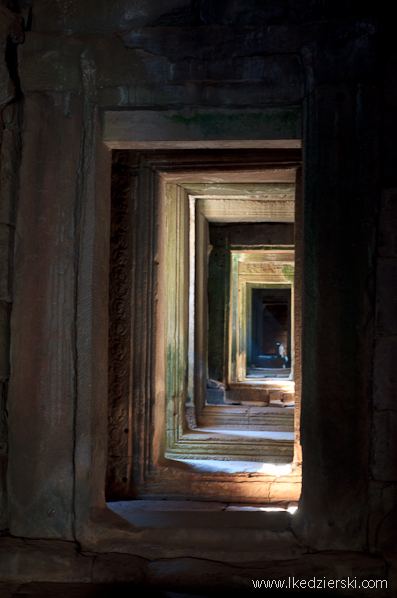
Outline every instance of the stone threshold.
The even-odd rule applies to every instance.
[[[250,511],[273,512],[288,512],[292,515],[296,512],[298,507],[296,502],[282,503],[278,505],[260,504],[249,504],[203,501],[175,500],[141,500],[109,502],[106,504],[113,512],[127,519],[130,514],[142,511],[167,512],[214,511]]]
[[[194,510],[190,511],[157,511],[131,508],[131,504],[127,500],[122,507],[113,505],[113,508],[100,509],[91,513],[91,518],[78,527],[77,539],[83,551],[128,553],[151,560],[177,558],[199,558],[215,561],[240,563],[265,562],[276,559],[283,560],[296,559],[305,552],[305,548],[300,545],[291,529],[293,517],[288,511],[272,511],[268,512],[251,510],[207,511]]]
[[[197,421],[199,428],[206,428],[209,426],[217,426],[227,429],[226,427],[233,426],[232,430],[238,428],[242,430],[260,430],[294,432],[294,408],[282,406],[264,406],[258,405],[206,405],[202,411],[197,415]]]
[[[277,464],[273,463],[266,463],[259,461],[250,461],[232,460],[226,459],[222,460],[218,459],[201,459],[175,458],[170,459],[176,468],[180,464],[188,467],[191,472],[212,473],[220,472],[218,473],[236,474],[241,473],[260,474],[264,474],[272,476],[276,478],[290,474],[294,469],[294,463],[288,463]]]
[[[294,434],[293,429],[272,429],[262,430],[257,427],[251,430],[249,425],[245,424],[245,430],[238,426],[234,428],[230,426],[209,425],[191,430],[180,436],[178,440],[174,445],[167,448],[165,456],[170,459],[207,459],[223,461],[252,461],[266,463],[290,463],[293,458]]]
[[[259,426],[255,426],[255,428],[242,428],[238,426],[233,427],[229,426],[226,428],[213,425],[214,426],[200,427],[190,431],[180,437],[180,441],[196,441],[207,440],[224,442],[228,441],[233,442],[260,442],[264,440],[285,440],[294,441],[294,432],[281,431],[277,430],[261,430]]]

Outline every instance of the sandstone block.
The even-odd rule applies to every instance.
[[[200,14],[205,23],[218,23],[230,25],[233,24],[255,25],[258,23],[277,23],[290,20],[293,15],[293,8],[289,2],[266,2],[255,0],[218,0],[216,3],[211,0],[199,0]],[[300,12],[305,10],[301,4]]]
[[[213,405],[220,404],[224,404],[224,401],[225,391],[221,389],[217,389],[207,388],[206,393],[206,399],[207,403]]]
[[[9,354],[10,332],[10,322],[11,304],[4,301],[0,301],[0,380],[4,380],[8,378],[9,374]]]
[[[383,189],[381,205],[379,228],[379,255],[382,257],[397,257],[397,188]]]
[[[116,582],[123,583],[127,582],[139,584],[144,581],[146,564],[144,559],[134,556],[126,554],[110,554],[99,554],[95,560],[92,572],[92,581],[95,583],[111,583]]]
[[[397,156],[397,148],[395,142],[397,134],[397,121],[395,115],[395,105],[393,108],[385,109],[383,117],[383,149],[384,153],[383,168],[383,177],[384,185],[390,187],[397,187],[397,175],[395,167]]]
[[[286,501],[298,501],[300,497],[301,491],[301,483],[293,482],[279,482],[278,480],[277,484],[270,484],[270,490],[269,497],[271,502]]]
[[[375,347],[373,379],[374,379],[374,404],[376,409],[381,410],[387,409],[397,410],[397,370],[396,366],[397,360],[397,336],[382,336],[377,339]]]
[[[196,75],[202,74],[204,61],[209,60],[215,56],[219,59],[228,59],[236,57],[296,52],[298,45],[298,29],[293,26],[263,26],[256,22],[257,26],[249,27],[234,27],[222,25],[213,25],[209,27],[186,27],[180,28],[158,27],[136,28],[123,34],[124,45],[132,49],[141,49],[152,54],[167,56],[177,62],[182,57],[196,59],[197,63],[194,66],[197,71]]]
[[[248,402],[255,404],[259,401],[262,405],[267,403],[268,399],[266,390],[262,389],[245,387],[240,388],[236,388],[232,388],[226,391],[226,398],[228,403],[235,403],[239,404],[242,401]]]
[[[377,276],[376,285],[378,290],[377,297],[377,331],[384,332],[392,334],[397,334],[397,258],[379,258],[377,264]]]
[[[8,461],[8,455],[4,451],[4,447],[6,450],[6,446],[4,442],[0,442],[0,448],[3,448],[3,451],[0,451],[0,531],[8,529],[7,489],[6,482],[7,469]]]
[[[14,232],[13,228],[6,224],[0,224],[0,300],[11,302],[12,298],[12,278],[13,258],[13,254]]]
[[[226,113],[217,109],[205,108],[192,112],[190,117],[185,117],[181,110],[154,111],[140,110],[139,113],[123,111],[106,111],[104,125],[104,140],[110,142],[153,141],[166,141],[179,140],[189,142],[199,139],[207,140],[218,139],[230,140],[249,139],[299,139],[301,122],[300,112],[293,108],[273,108],[257,110],[248,108],[236,109],[231,109]]]
[[[20,158],[21,142],[20,133],[17,129],[17,124],[10,123],[3,133],[1,145],[0,182],[0,222],[15,225],[16,206],[18,191],[18,170]]]
[[[11,533],[25,537],[73,538],[71,524],[73,509],[73,439],[75,382],[74,377],[73,331],[75,320],[75,262],[76,192],[81,152],[81,100],[60,94],[55,97],[43,94],[31,94],[25,101],[24,153],[21,166],[21,184],[15,248],[15,265],[13,314],[15,325],[13,332],[13,354],[10,359],[13,376],[10,382],[8,408],[13,424],[9,431],[10,452],[8,485]],[[69,118],[64,114],[68,104],[73,106],[73,116]],[[0,234],[9,235],[0,226]]]
[[[395,432],[397,428],[397,411],[387,411],[375,412],[373,415],[373,423],[374,435],[373,440],[372,471],[373,475],[376,480],[387,481],[397,481],[397,436]]]
[[[163,14],[173,10],[176,4],[179,8],[191,6],[190,0],[178,0],[177,4],[174,0],[150,0],[150,2],[132,2],[126,4],[124,0],[103,0],[99,2],[95,0],[89,0],[83,3],[78,0],[68,0],[67,4],[42,1],[38,2],[34,12],[35,28],[42,31],[67,32],[71,30],[82,33],[91,32],[125,30],[132,27],[144,27]]]
[[[198,587],[212,589],[216,588],[229,589],[241,589],[252,588],[252,579],[287,579],[292,576],[308,581],[314,577],[330,580],[357,577],[357,581],[364,579],[386,579],[386,566],[382,558],[370,555],[343,551],[329,551],[324,553],[312,554],[307,554],[298,559],[283,562],[273,560],[265,563],[256,562],[242,567],[241,563],[228,565],[221,563],[189,558],[172,560],[165,562],[157,561],[150,564],[148,570],[148,584],[159,587],[190,588],[197,590]]]
[[[301,32],[301,42],[303,42],[303,61],[306,61],[316,82],[320,83],[332,81],[361,80],[368,78],[376,74],[379,56],[375,50],[375,41],[378,33],[376,20],[364,19],[358,23],[347,20],[323,21],[311,23],[302,27]]]
[[[390,543],[391,537],[389,534],[388,526],[383,527],[383,523],[389,516],[394,509],[397,502],[397,483],[382,482],[371,480],[369,486],[369,510],[370,512],[368,524],[369,532],[369,549],[371,553],[379,552],[385,555],[386,553],[390,554],[390,548],[396,553],[396,561],[397,559],[397,548],[393,539],[392,545],[385,546]]]
[[[7,581],[32,582],[30,581],[87,582],[91,581],[91,571],[93,563],[93,557],[81,556],[77,555],[77,546],[72,542],[37,540],[32,541],[7,537],[2,537],[0,541],[0,581]]]

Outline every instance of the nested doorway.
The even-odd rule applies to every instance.
[[[275,465],[281,442],[236,442],[236,438],[221,438],[199,431],[211,418],[235,418],[239,406],[226,404],[222,414],[205,399],[208,376],[206,320],[206,293],[196,291],[207,287],[209,273],[199,266],[208,263],[208,221],[202,208],[205,203],[210,211],[226,201],[236,202],[236,197],[219,197],[219,186],[229,185],[230,194],[243,191],[236,186],[261,185],[269,191],[274,184],[294,186],[297,170],[300,166],[300,152],[296,150],[253,150],[202,151],[166,151],[122,152],[115,156],[115,165],[123,174],[124,188],[118,184],[116,171],[114,180],[111,275],[110,399],[109,404],[110,444],[108,474],[108,496],[121,498],[154,495],[186,495],[186,480],[191,481],[189,493],[210,498],[203,474],[193,468],[181,470],[177,461],[189,459],[250,460]],[[245,211],[248,203],[256,203],[257,209],[268,210],[258,218],[272,222],[275,210],[287,205],[287,199],[270,199],[267,204],[259,198],[238,199]],[[237,471],[232,475],[219,474],[223,484],[213,483],[210,493],[218,498],[232,495],[238,477],[246,473]],[[279,463],[295,463],[294,477],[279,482],[294,486],[295,500],[300,482],[299,460],[292,444],[289,455],[285,452]],[[195,270],[192,276],[192,250],[189,251],[192,201],[195,205]],[[268,473],[257,470],[254,475],[261,481],[267,499]],[[218,197],[208,198],[204,189],[210,186],[217,187]],[[245,500],[253,499],[249,486],[240,485]],[[241,223],[241,215],[237,214],[234,223]],[[195,288],[192,300],[192,278]],[[265,499],[256,495],[256,501]]]

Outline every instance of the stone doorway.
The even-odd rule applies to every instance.
[[[110,376],[109,413],[110,433],[107,492],[111,499],[162,497],[195,498],[273,502],[269,490],[274,481],[274,473],[268,474],[262,465],[293,464],[293,442],[286,453],[278,440],[266,438],[266,430],[261,430],[263,438],[249,439],[250,434],[221,435],[199,429],[211,418],[219,418],[219,407],[206,404],[206,360],[196,359],[192,369],[190,360],[191,344],[189,310],[189,203],[194,197],[198,207],[202,209],[203,189],[193,188],[210,184],[246,185],[253,182],[262,185],[295,184],[296,172],[300,165],[300,152],[296,150],[217,150],[213,151],[116,152],[114,157],[110,318]],[[279,488],[285,488],[284,500],[297,500],[300,492],[300,459],[295,459],[295,470],[291,467],[280,475]],[[196,356],[206,354],[207,338],[201,321],[203,293],[195,295],[195,317],[194,352]],[[233,471],[220,465],[226,459],[257,463],[248,476],[260,480],[261,491],[247,479],[247,466]],[[215,470],[196,466],[202,455],[207,462],[213,454],[219,466]],[[229,405],[221,417],[221,425],[230,416],[235,419],[238,406]],[[207,257],[207,244],[199,242],[195,247],[201,247],[204,261]],[[200,280],[200,268],[196,266],[195,287],[201,289]],[[204,233],[204,227],[196,224],[197,237]],[[248,412],[237,418],[243,420],[253,416]],[[209,472],[213,480],[210,488],[206,481]]]

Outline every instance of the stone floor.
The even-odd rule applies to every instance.
[[[26,584],[5,584],[0,589],[0,598],[20,598],[24,597],[39,598],[208,598],[213,598],[208,594],[204,595],[195,594],[179,593],[157,590],[153,588],[140,588],[135,585],[129,584],[119,584],[115,583],[107,584],[83,583],[39,583],[35,582]]]
[[[247,440],[260,441],[267,439],[280,440],[289,440],[294,441],[294,431],[264,430],[257,426],[253,429],[246,429],[242,426],[236,426],[233,428],[232,426],[224,427],[214,425],[212,426],[196,428],[194,431],[196,435],[200,432],[204,434],[210,434],[221,441],[233,439],[236,442],[246,442]]]
[[[191,511],[274,511],[287,511],[293,514],[297,508],[297,503],[293,502],[276,505],[213,502],[207,501],[186,501],[164,500],[135,500],[131,501],[107,502],[109,508],[122,517],[127,520],[138,512],[145,511],[162,512],[166,511],[170,512]]]
[[[207,593],[183,593],[159,590],[153,588],[141,587],[130,584],[119,584],[115,583],[107,584],[81,583],[39,583],[35,582],[26,584],[4,584],[0,589],[0,598],[219,598],[223,595],[228,598],[257,597],[261,595],[261,591],[257,589],[247,590],[227,590],[227,594],[221,588]],[[329,594],[319,593],[315,591],[283,592],[273,590],[272,595],[286,597],[299,595],[314,598],[324,597]]]

